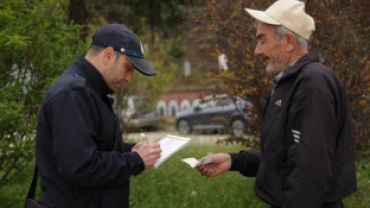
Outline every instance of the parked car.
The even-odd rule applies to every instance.
[[[152,129],[154,128],[158,128],[159,123],[160,119],[155,110],[155,108],[151,102],[147,100],[148,99],[144,96],[133,95],[125,97],[122,101],[123,103],[123,109],[121,112],[123,119],[129,128],[133,128],[137,129],[148,128]]]
[[[237,136],[241,136],[243,132],[248,125],[248,121],[250,118],[253,107],[252,103],[243,99],[238,99],[235,101],[229,98],[224,98],[217,101],[212,100],[199,105],[192,109],[186,110],[182,112],[177,114],[176,119],[176,128],[180,133],[187,134],[193,131],[198,130],[229,130],[233,135]]]

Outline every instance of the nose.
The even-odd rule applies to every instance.
[[[130,73],[126,75],[125,79],[127,83],[130,83],[133,79],[133,73]]]
[[[259,43],[256,45],[255,52],[255,56],[260,56],[264,53],[262,53],[262,48],[260,44]]]

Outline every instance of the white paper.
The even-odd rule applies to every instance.
[[[172,136],[168,135],[167,137],[159,141],[160,147],[162,151],[161,153],[161,157],[154,163],[154,167],[157,168],[158,168],[158,166],[170,157],[175,153],[188,145],[191,141],[191,139],[187,138]]]
[[[182,159],[182,161],[188,164],[193,168],[195,167],[198,162],[198,160],[194,158],[185,158],[187,159]]]
[[[198,160],[195,158],[184,158],[186,159],[182,159],[182,161],[188,164],[193,168],[213,162],[213,159],[211,158],[204,158],[200,161],[198,165],[197,166]]]

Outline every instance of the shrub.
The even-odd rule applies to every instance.
[[[81,26],[70,24],[66,24],[66,15],[62,8],[66,1],[49,0],[41,1],[30,1],[34,3],[27,3],[21,0],[1,0],[0,6],[0,80],[0,187],[10,181],[17,171],[22,171],[25,166],[34,158],[34,141],[38,110],[42,100],[45,91],[50,84],[62,73],[72,60],[76,59],[76,55],[81,47],[79,40]]]

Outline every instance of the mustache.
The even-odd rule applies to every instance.
[[[266,56],[261,56],[259,57],[262,63],[263,62],[264,62],[270,58]]]

